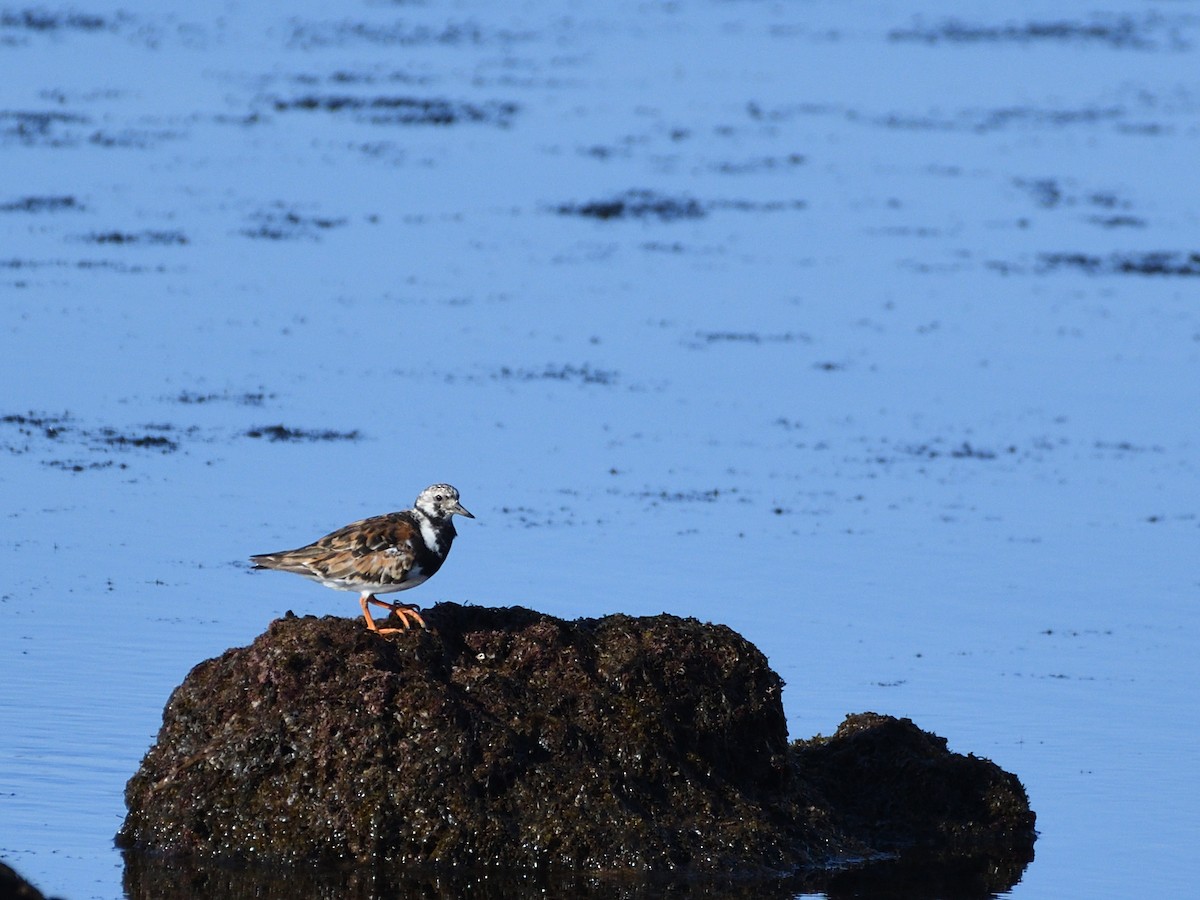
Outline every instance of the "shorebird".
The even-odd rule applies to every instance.
[[[376,598],[376,594],[403,591],[423,583],[437,572],[447,557],[456,534],[452,519],[456,515],[474,518],[459,502],[459,492],[449,484],[433,484],[419,494],[412,508],[364,519],[347,525],[307,545],[291,550],[251,556],[255,569],[273,569],[298,574],[333,589],[359,592],[362,612],[368,628],[380,634],[396,633],[410,628],[410,618],[426,628],[415,604],[392,603]],[[369,609],[369,603],[386,608],[401,618],[405,628],[379,628]]]

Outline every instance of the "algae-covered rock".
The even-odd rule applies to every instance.
[[[1021,784],[988,761],[947,753],[944,741],[905,722],[867,715],[850,719],[832,738],[788,745],[779,678],[756,648],[728,628],[665,615],[638,619],[620,615],[568,622],[531,611],[439,604],[426,614],[431,629],[382,638],[349,619],[285,617],[252,643],[196,666],[168,701],[159,737],[126,789],[129,814],[117,838],[122,845],[178,856],[282,862],[354,860],[410,869],[492,867],[586,871],[778,872],[820,868],[848,855],[860,860],[905,846],[944,846],[958,852],[1032,846],[1032,818]]]
[[[7,864],[0,860],[0,900],[45,900],[44,895]]]
[[[893,849],[920,847],[949,855],[1008,849],[1033,840],[1035,818],[1019,780],[987,760],[948,752],[945,738],[923,731],[907,719],[865,713],[846,717],[833,736],[795,743],[797,761],[807,782],[819,791],[841,826],[874,847]]]

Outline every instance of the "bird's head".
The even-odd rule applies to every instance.
[[[436,519],[447,518],[455,514],[464,516],[468,518],[474,518],[473,514],[463,507],[459,501],[459,493],[456,488],[448,484],[441,483],[432,485],[424,489],[417,497],[414,506],[432,518]]]

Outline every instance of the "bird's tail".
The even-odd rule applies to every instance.
[[[253,564],[252,569],[278,569],[286,567],[288,565],[286,552],[278,552],[251,556],[250,560]]]

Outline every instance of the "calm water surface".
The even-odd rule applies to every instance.
[[[473,513],[445,570],[411,599],[526,605],[563,617],[670,612],[728,624],[759,645],[788,683],[785,702],[794,738],[831,732],[848,711],[899,714],[1020,775],[1038,815],[1037,855],[1012,898],[1184,896],[1194,885],[1200,830],[1196,703],[1200,614],[1200,272],[1195,162],[1200,155],[1200,11],[1193,3],[1026,4],[1001,12],[948,3],[744,2],[491,4],[464,2],[222,5],[206,12],[157,3],[0,10],[0,240],[1,400],[0,855],[50,895],[122,898],[122,861],[111,842],[124,814],[122,789],[156,734],[165,700],[194,664],[251,640],[283,612],[356,615],[355,600],[293,579],[249,574],[245,556],[301,543],[355,518],[406,506],[425,483],[452,481]]]

